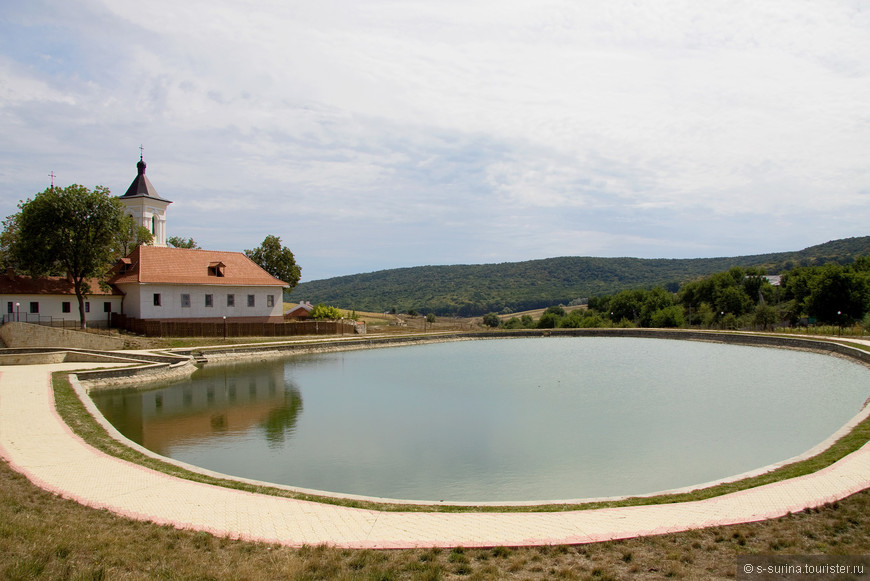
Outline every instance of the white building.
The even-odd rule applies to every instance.
[[[11,269],[0,275],[0,306],[3,310],[2,322],[17,321],[59,326],[77,326],[79,322],[79,308],[72,282],[65,277],[50,277],[34,278],[18,275]],[[97,279],[89,280],[90,293],[85,297],[85,318],[89,327],[104,327],[109,325],[112,313],[121,313],[123,295],[117,288],[111,287],[107,289],[101,287]]]
[[[248,322],[283,322],[283,289],[290,285],[273,277],[242,253],[150,246],[142,245],[114,266],[109,282],[124,294],[123,314],[134,319],[215,321]]]
[[[283,322],[283,289],[290,285],[273,277],[242,253],[167,247],[166,210],[171,202],[160,196],[145,174],[146,164],[140,155],[136,177],[124,195],[119,197],[138,224],[147,227],[154,236],[153,244],[139,247],[117,263],[110,273],[109,282],[124,295],[122,313],[130,318],[148,320],[173,320],[249,322]]]
[[[146,165],[140,155],[137,175],[125,194],[119,197],[138,224],[147,227],[154,236],[153,244],[139,247],[116,264],[109,273],[108,289],[94,278],[85,302],[86,318],[90,326],[105,326],[114,312],[132,319],[246,322],[283,322],[283,289],[290,286],[268,273],[242,253],[167,247],[166,210],[171,202],[159,196],[145,173]],[[64,277],[46,277],[35,279],[9,272],[0,275],[0,307],[4,310],[2,320],[61,325],[64,319],[71,325],[79,320],[78,305],[71,282]]]

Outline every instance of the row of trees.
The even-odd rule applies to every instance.
[[[86,327],[84,302],[86,295],[92,292],[88,280],[97,279],[103,284],[110,268],[119,258],[129,255],[137,246],[153,242],[152,234],[145,228],[137,225],[132,217],[126,214],[124,204],[105,187],[98,186],[92,190],[76,184],[63,188],[51,187],[18,204],[19,211],[4,220],[0,234],[0,265],[3,269],[12,268],[21,273],[35,277],[52,276],[68,276],[72,282],[79,307],[81,328]],[[301,272],[290,250],[281,246],[280,238],[271,235],[266,237],[262,245],[252,250],[245,250],[245,254],[274,276],[294,287],[298,282]],[[175,236],[167,240],[172,246],[183,248],[200,248],[191,237],[187,239]]]
[[[870,312],[870,257],[860,257],[849,265],[829,264],[822,266],[798,267],[781,275],[780,285],[774,285],[761,269],[737,267],[686,283],[675,293],[661,288],[622,291],[618,293],[589,299],[587,308],[567,313],[563,307],[550,307],[536,322],[529,315],[501,322],[493,313],[484,317],[484,324],[509,328],[601,327],[608,326],[657,327],[679,327],[688,326],[732,328],[754,327],[768,329],[780,324],[791,325],[818,323],[842,326],[865,320]]]

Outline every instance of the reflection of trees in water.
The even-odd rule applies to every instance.
[[[270,446],[282,444],[288,436],[292,436],[295,431],[298,418],[303,409],[301,393],[295,385],[286,385],[283,405],[273,408],[269,413],[265,421],[261,424],[264,430],[266,439]]]

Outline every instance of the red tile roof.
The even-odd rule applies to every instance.
[[[76,296],[72,282],[65,277],[48,277],[34,278],[7,272],[0,275],[0,294],[67,295]],[[107,292],[101,288],[98,279],[88,279],[91,291],[87,296],[99,296],[122,295],[119,289],[113,287]]]
[[[275,278],[242,253],[152,246],[140,246],[129,255],[130,264],[124,269],[120,262],[113,268],[110,282],[114,284],[137,283],[160,283],[167,284],[257,286],[289,286],[288,284]],[[215,263],[221,263],[226,266],[220,269],[224,276],[215,276]]]

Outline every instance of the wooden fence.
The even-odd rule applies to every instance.
[[[365,334],[365,324],[357,324],[352,321],[307,321],[274,323],[264,322],[230,322],[159,321],[135,319],[120,315],[113,314],[113,326],[134,333],[151,337],[279,337],[311,335]]]

